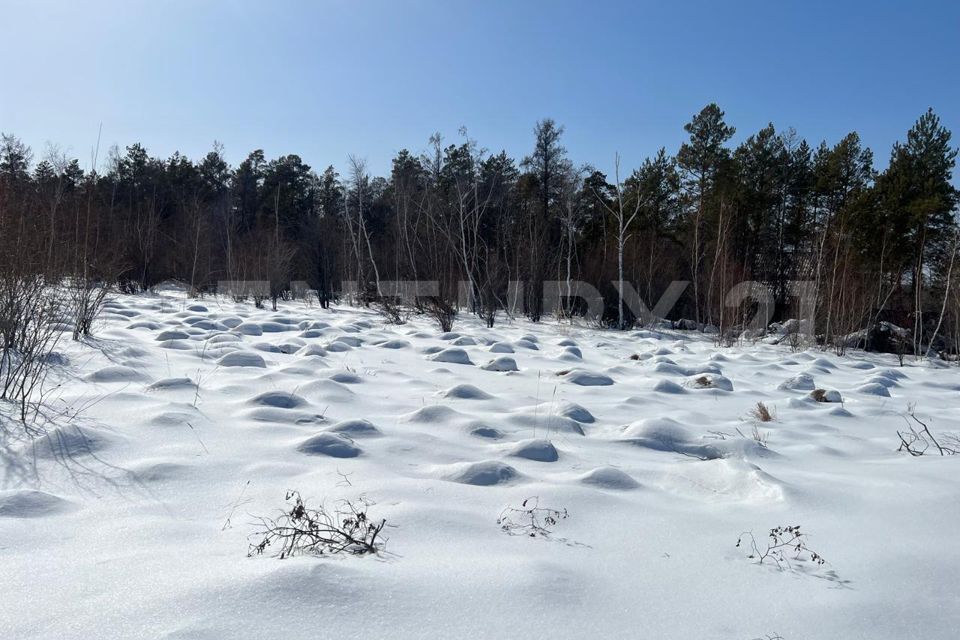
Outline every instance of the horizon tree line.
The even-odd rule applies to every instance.
[[[549,118],[536,123],[530,154],[519,159],[486,150],[463,129],[453,144],[434,133],[424,153],[397,152],[388,176],[372,176],[364,161],[351,155],[341,175],[332,165],[319,172],[292,153],[269,160],[258,148],[233,168],[218,145],[197,161],[176,153],[166,159],[152,157],[140,143],[111,150],[88,171],[54,146],[38,158],[13,134],[0,138],[0,273],[29,274],[44,286],[70,281],[75,291],[143,291],[171,278],[186,283],[194,295],[216,291],[217,282],[268,281],[269,292],[221,291],[241,299],[249,295],[257,305],[305,294],[290,283],[305,282],[323,308],[341,296],[346,282],[358,283],[359,304],[374,305],[395,321],[403,321],[397,300],[380,285],[388,281],[436,280],[438,290],[417,300],[414,311],[431,314],[447,330],[458,311],[478,314],[490,327],[505,313],[521,313],[536,322],[551,314],[565,319],[586,313],[572,286],[577,281],[595,283],[603,299],[603,326],[625,330],[656,318],[639,318],[623,300],[630,291],[652,306],[676,280],[690,282],[667,319],[724,336],[740,335],[752,303],[728,306],[725,295],[736,282],[760,282],[772,295],[775,321],[800,317],[791,282],[811,282],[817,301],[813,332],[819,343],[840,351],[852,345],[920,354],[929,349],[956,355],[960,332],[960,296],[952,282],[958,245],[957,191],[951,183],[957,152],[934,110],[927,110],[892,149],[886,170],[875,169],[873,154],[853,131],[835,143],[812,146],[792,129],[777,130],[772,123],[733,146],[734,129],[716,104],[708,104],[684,126],[688,138],[673,155],[664,148],[632,170],[624,170],[617,153],[613,177],[570,159],[562,143],[564,128]],[[555,305],[544,309],[543,287],[546,282],[560,282]],[[79,304],[102,305],[102,294],[83,293]],[[458,309],[460,282],[467,283],[467,304]]]

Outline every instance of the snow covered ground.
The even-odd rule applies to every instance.
[[[47,401],[63,409],[62,426],[35,441],[23,440],[7,420],[0,477],[0,638],[734,638],[957,638],[960,627],[960,457],[912,456],[895,452],[908,403],[938,433],[960,431],[960,370],[926,363],[899,368],[894,357],[856,353],[844,358],[763,344],[723,349],[698,334],[640,331],[621,334],[548,323],[504,322],[489,330],[464,315],[451,334],[441,335],[424,318],[391,327],[370,311],[342,308],[327,311],[287,302],[277,314],[222,300],[190,300],[171,289],[155,295],[117,297],[110,303],[96,338],[86,344],[60,343],[65,359]],[[255,516],[277,514],[288,489],[298,489],[310,503],[367,496],[371,515],[388,520],[386,553],[378,557],[246,557]],[[752,560],[734,543],[748,529],[763,543],[768,528],[800,524],[827,565],[801,561],[786,569]],[[501,511],[530,497],[569,513],[546,539],[507,535],[496,523]],[[759,400],[775,408],[776,420],[758,425],[768,446],[755,442],[748,413]],[[813,386],[842,393],[843,403],[819,403],[807,397]]]

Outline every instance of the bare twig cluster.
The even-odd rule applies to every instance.
[[[10,265],[0,269],[0,400],[6,400],[17,404],[21,421],[26,421],[36,393],[41,393],[49,362],[49,358],[61,336],[62,323],[66,320],[67,311],[55,287],[50,286],[41,275],[25,272]]]
[[[897,451],[905,451],[912,456],[918,457],[924,455],[932,446],[940,456],[960,454],[960,437],[953,434],[947,434],[938,438],[934,436],[927,424],[919,419],[915,413],[915,405],[911,404],[903,417],[907,424],[906,431],[896,431],[901,443]]]
[[[752,532],[743,532],[735,545],[739,548],[749,542],[750,552],[749,558],[756,559],[760,565],[769,560],[779,568],[790,567],[793,562],[801,562],[808,561],[820,566],[824,565],[826,561],[821,555],[808,547],[806,534],[802,532],[799,525],[792,526],[780,526],[770,529],[767,538],[766,547],[762,549]]]
[[[261,555],[269,548],[279,549],[274,555],[282,559],[295,555],[321,555],[345,553],[352,555],[378,554],[383,548],[386,541],[380,535],[386,524],[386,519],[375,520],[369,517],[367,512],[372,503],[363,498],[355,502],[341,500],[331,511],[322,505],[317,508],[307,507],[298,491],[289,491],[285,496],[290,508],[277,518],[261,517],[259,521],[259,530],[251,535],[257,540],[249,546],[248,556]]]
[[[497,523],[503,531],[511,535],[520,535],[532,537],[548,537],[560,520],[566,519],[569,515],[566,509],[561,510],[539,506],[539,497],[531,497],[524,500],[519,508],[509,507],[505,508],[497,519]]]

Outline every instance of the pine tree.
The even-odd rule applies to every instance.
[[[690,264],[693,286],[695,320],[699,323],[701,319],[701,280],[706,244],[705,234],[709,218],[723,214],[721,203],[714,201],[715,189],[718,175],[730,156],[729,149],[724,146],[737,130],[725,123],[723,111],[715,104],[711,103],[702,109],[683,129],[689,134],[689,141],[682,145],[677,155],[677,162],[683,173],[687,211],[687,230],[689,244]],[[706,304],[707,314],[710,314],[709,299]]]

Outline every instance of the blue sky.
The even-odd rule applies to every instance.
[[[17,134],[41,153],[46,141],[58,142],[87,164],[101,121],[104,146],[142,141],[152,153],[166,157],[176,150],[198,158],[220,139],[234,164],[256,147],[270,156],[295,152],[314,167],[343,166],[348,153],[367,158],[374,172],[388,172],[391,155],[403,147],[419,152],[435,130],[455,142],[461,124],[485,147],[522,157],[531,146],[534,121],[550,116],[566,127],[565,144],[573,160],[609,170],[617,150],[629,169],[664,145],[673,153],[684,138],[683,124],[707,102],[717,101],[738,131],[737,141],[771,121],[779,128],[792,126],[813,144],[858,130],[883,166],[891,146],[929,105],[960,137],[960,4],[944,2],[623,2],[403,0],[217,2],[212,0],[15,2],[0,0],[0,40],[5,60],[0,89],[0,131]]]

